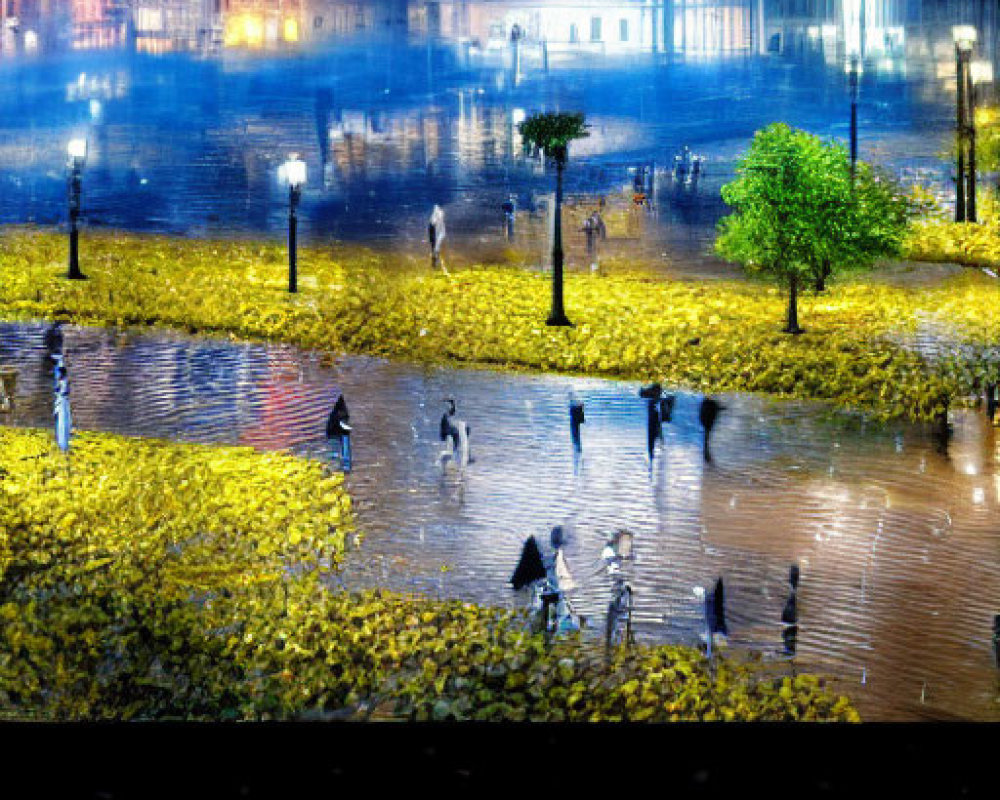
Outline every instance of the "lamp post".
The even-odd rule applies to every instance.
[[[972,81],[969,68],[973,46],[977,38],[975,26],[959,25],[952,28],[956,51],[957,105],[956,125],[958,142],[955,222],[975,221],[974,174],[974,141],[968,138],[972,126],[969,121],[969,97]],[[971,146],[968,169],[966,163],[966,148],[967,140]],[[971,191],[971,204],[969,199]]]
[[[301,194],[301,188],[306,182],[306,164],[299,159],[297,154],[291,153],[289,159],[279,169],[279,180],[288,184],[289,188],[289,216],[288,239],[289,263],[289,293],[297,293],[297,207]]]
[[[80,213],[81,199],[82,170],[86,160],[87,152],[87,140],[83,138],[74,138],[69,141],[67,148],[69,176],[68,183],[70,236],[69,247],[69,269],[67,277],[71,279],[79,280],[87,278],[80,270],[78,256],[78,221]]]

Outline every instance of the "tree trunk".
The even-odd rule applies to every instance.
[[[798,274],[793,274],[790,278],[790,285],[789,300],[787,314],[787,325],[782,331],[791,334],[800,334],[805,331],[799,327],[797,319],[797,304]]]
[[[816,275],[815,284],[815,291],[819,293],[825,291],[826,287],[825,282],[830,275],[832,270],[831,269],[830,261],[826,258],[822,263],[819,273]]]
[[[565,314],[563,302],[563,254],[561,230],[561,211],[564,161],[560,158],[556,158],[557,179],[554,220],[554,233],[552,257],[553,268],[552,303],[550,315],[545,324],[551,326],[571,326],[572,324]]]

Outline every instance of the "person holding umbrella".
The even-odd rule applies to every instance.
[[[703,427],[704,432],[703,453],[706,462],[711,462],[711,456],[709,448],[709,440],[712,429],[714,426],[719,412],[725,408],[717,401],[713,397],[705,396],[701,404],[699,412],[699,419]]]

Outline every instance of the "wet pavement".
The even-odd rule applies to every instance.
[[[652,213],[610,232],[609,254],[698,267],[725,207],[718,193],[755,131],[776,119],[842,141],[848,136],[849,98],[843,63],[808,54],[793,56],[733,56],[670,61],[642,55],[606,58],[545,71],[533,63],[515,83],[505,68],[467,57],[454,41],[388,40],[363,34],[326,46],[273,57],[233,52],[212,59],[179,53],[157,56],[118,51],[0,60],[0,223],[66,224],[65,147],[71,136],[87,135],[90,146],[83,182],[83,225],[201,236],[283,236],[287,223],[287,191],[277,183],[277,166],[294,150],[306,161],[309,175],[299,214],[300,240],[311,244],[344,239],[424,256],[427,217],[434,202],[444,206],[448,223],[446,255],[470,261],[504,253],[501,203],[514,193],[518,203],[518,251],[528,262],[548,259],[546,195],[554,191],[554,171],[524,156],[516,124],[528,113],[554,109],[586,111],[591,136],[573,144],[565,181],[568,200],[592,205],[603,195],[629,213],[635,167],[649,164]],[[899,175],[954,193],[942,154],[954,126],[954,97],[934,55],[914,50],[901,57],[871,59],[862,73],[859,100],[859,156],[886,164]],[[704,175],[697,181],[676,181],[670,172],[674,157],[685,144],[706,158]],[[583,234],[567,225],[568,259],[582,259]]]
[[[634,382],[429,368],[356,357],[336,358],[289,347],[191,339],[177,334],[68,328],[65,340],[75,422],[80,428],[201,442],[241,444],[330,459],[322,430],[338,391],[346,394],[354,430],[354,468],[347,479],[365,541],[349,554],[344,576],[350,587],[381,585],[404,591],[513,607],[526,601],[506,585],[527,535],[546,543],[552,525],[567,527],[566,561],[580,587],[570,598],[600,631],[611,589],[599,554],[607,536],[622,527],[635,534],[635,559],[625,567],[635,592],[638,640],[695,643],[702,619],[692,589],[725,578],[731,647],[758,649],[770,661],[781,645],[779,621],[791,562],[801,565],[799,667],[833,675],[868,720],[951,719],[1000,720],[1000,691],[989,638],[1000,591],[1000,452],[994,430],[974,411],[954,414],[955,435],[946,456],[937,452],[928,429],[913,425],[871,426],[856,416],[829,413],[819,406],[728,394],[712,439],[712,464],[702,458],[697,395],[681,393],[651,468],[646,453],[645,408]],[[51,425],[51,380],[41,344],[42,325],[0,323],[0,362],[18,368],[16,412],[0,418],[5,425]],[[470,426],[473,463],[461,472],[439,465],[438,421],[450,394]],[[582,458],[575,462],[570,440],[567,394],[572,386],[586,403]],[[788,665],[774,659],[774,670],[787,672]]]

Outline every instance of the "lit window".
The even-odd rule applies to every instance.
[[[591,27],[590,38],[592,42],[597,42],[601,41],[601,17],[591,17]]]
[[[628,41],[628,19],[620,19],[619,29],[619,33],[620,41],[624,42]]]

